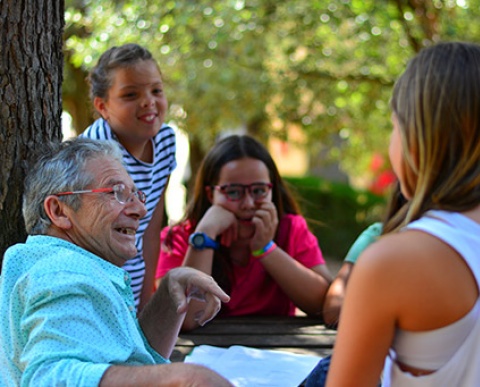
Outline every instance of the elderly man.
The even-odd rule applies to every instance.
[[[76,139],[61,144],[50,144],[29,172],[26,179],[23,211],[28,237],[25,243],[12,246],[5,253],[0,281],[0,382],[6,385],[33,385],[37,386],[64,385],[80,386],[135,385],[230,385],[224,378],[202,366],[168,362],[191,297],[205,301],[205,308],[197,319],[203,325],[216,315],[222,303],[230,299],[209,276],[187,267],[171,271],[137,319],[129,275],[120,266],[136,254],[135,233],[145,212],[145,195],[136,189],[132,180],[122,165],[122,156],[114,142]]]

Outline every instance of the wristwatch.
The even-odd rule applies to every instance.
[[[219,243],[214,240],[204,233],[202,232],[196,232],[192,234],[191,234],[189,238],[189,243],[194,249],[198,250],[202,250],[208,248],[214,249],[215,250],[219,248]]]

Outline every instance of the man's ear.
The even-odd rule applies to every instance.
[[[104,99],[97,96],[98,97],[94,97],[93,104],[98,113],[106,120],[108,120],[108,110]]]
[[[47,216],[51,219],[52,224],[62,229],[70,229],[72,226],[69,216],[71,210],[64,202],[60,201],[58,197],[54,195],[48,195],[44,202],[44,209]]]
[[[212,204],[213,204],[213,194],[214,194],[213,190],[211,186],[207,186],[206,185],[205,190],[207,197],[208,201]]]

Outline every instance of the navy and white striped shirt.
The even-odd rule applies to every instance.
[[[147,199],[146,206],[147,212],[146,216],[141,219],[139,227],[136,234],[136,239],[137,255],[126,263],[123,268],[129,272],[132,280],[131,284],[135,299],[135,303],[138,308],[145,272],[145,264],[143,258],[143,235],[152,217],[154,210],[158,203],[160,198],[164,191],[168,178],[177,165],[175,157],[176,145],[174,130],[170,126],[163,124],[158,134],[153,138],[154,158],[153,163],[146,163],[137,159],[130,154],[120,142],[125,168],[132,178],[137,188],[146,193]],[[98,119],[79,136],[100,140],[114,140],[119,142],[117,137],[108,124],[103,118]]]

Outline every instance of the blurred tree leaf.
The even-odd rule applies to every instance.
[[[385,155],[391,126],[388,102],[394,81],[404,68],[408,59],[423,47],[440,40],[480,40],[480,27],[476,21],[480,15],[480,6],[471,1],[435,0],[392,0],[379,2],[374,0],[286,0],[281,2],[270,0],[226,0],[221,2],[181,0],[159,2],[153,0],[117,1],[95,0],[66,0],[66,44],[68,66],[85,74],[104,50],[111,46],[133,41],[148,47],[160,63],[168,88],[171,118],[188,133],[199,155],[211,146],[217,135],[223,131],[242,128],[264,141],[270,136],[299,143],[312,155],[312,163],[340,161],[342,167],[353,177],[366,171],[373,151]],[[80,81],[67,72],[63,93],[68,93]],[[300,129],[304,135],[300,138],[290,136],[292,126]],[[79,103],[87,99],[87,95],[76,95]],[[76,130],[84,130],[84,122]]]

